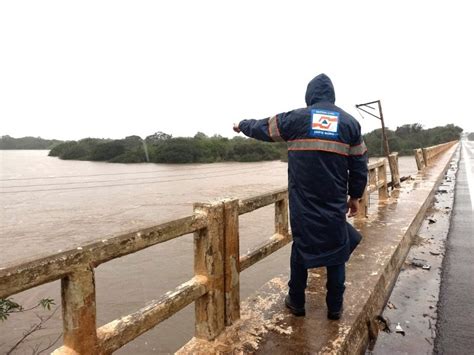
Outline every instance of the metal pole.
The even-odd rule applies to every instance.
[[[394,166],[394,160],[390,158],[390,152],[387,135],[386,134],[382,108],[380,100],[370,102],[356,105],[356,108],[368,114],[381,120],[382,130],[382,143],[384,154],[387,158],[389,165],[392,178],[392,186],[398,187],[399,185],[397,181],[396,175],[398,170],[396,166]],[[377,103],[379,109],[380,117],[363,109],[363,107],[367,107],[372,109],[374,108],[368,105]]]
[[[382,126],[382,131],[384,146],[384,153],[388,160],[390,153],[387,136],[386,137],[385,127],[382,109],[380,100],[377,101],[378,105],[380,114],[380,118]]]

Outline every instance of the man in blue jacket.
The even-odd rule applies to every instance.
[[[288,179],[290,218],[293,240],[290,265],[291,269],[288,294],[285,300],[286,305],[295,316],[305,316],[305,289],[307,285],[307,269],[325,266],[327,270],[327,292],[326,299],[329,319],[339,319],[342,314],[345,274],[345,264],[361,239],[360,235],[346,220],[346,214],[349,210],[349,217],[355,215],[359,208],[359,200],[362,196],[367,182],[367,149],[362,139],[360,125],[353,117],[335,105],[335,94],[333,85],[329,77],[324,74],[319,74],[308,85],[305,98],[307,107],[279,114],[260,120],[244,120],[234,127],[234,131],[259,140],[270,142],[286,142],[288,147]]]

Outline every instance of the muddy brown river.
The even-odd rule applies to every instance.
[[[26,151],[0,151],[0,221],[0,269],[36,257],[47,255],[126,232],[136,230],[192,214],[192,204],[227,197],[244,198],[285,186],[287,177],[287,164],[282,162],[194,164],[188,165],[138,164],[112,164],[99,162],[65,161],[47,156],[48,151]],[[193,236],[188,235],[103,264],[96,269],[97,309],[98,326],[139,309],[169,290],[190,279],[193,274]],[[191,305],[116,352],[125,354],[173,353],[193,336],[195,308]],[[288,273],[289,246],[287,246],[241,274],[241,296],[245,298],[274,276]],[[267,207],[240,217],[241,254],[261,243],[273,233],[273,207]],[[0,322],[0,353],[5,353],[37,319],[34,310],[23,314],[14,314],[6,322]],[[61,317],[59,309],[42,330],[35,332],[17,353],[31,353],[30,347],[40,344],[40,349],[48,346],[62,331]],[[53,282],[13,296],[14,300],[28,307],[44,297],[54,298],[60,304],[60,282]],[[400,162],[400,175],[415,174],[416,165],[413,157],[401,157]],[[62,345],[60,340],[52,349]]]

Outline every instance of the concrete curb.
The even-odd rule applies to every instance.
[[[384,270],[371,296],[367,301],[366,305],[353,325],[346,339],[341,345],[339,349],[334,349],[338,353],[344,354],[365,353],[370,338],[377,336],[377,327],[374,323],[374,319],[382,312],[385,305],[389,298],[403,264],[411,247],[413,238],[417,233],[421,226],[428,208],[432,205],[435,194],[442,181],[445,174],[449,167],[449,164],[455,152],[458,147],[454,148],[445,154],[449,157],[445,163],[443,168],[436,178],[433,186],[428,196],[416,214],[391,257],[390,261]],[[419,174],[424,175],[426,171]]]

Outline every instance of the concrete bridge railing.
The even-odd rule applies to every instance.
[[[457,140],[433,146],[425,148],[414,149],[414,153],[417,165],[418,170],[420,171],[424,168],[431,165],[434,159],[441,153],[447,150],[458,142]]]
[[[388,192],[387,169],[387,160],[384,158],[369,164],[368,168],[369,172],[368,183],[366,187],[365,191],[360,201],[360,209],[357,216],[359,218],[364,218],[368,216],[369,197],[371,193],[378,192],[379,201],[385,201],[389,196]],[[396,164],[397,170],[398,172],[398,153],[393,153],[390,157]],[[398,182],[399,178],[397,174]]]
[[[67,251],[1,270],[0,275],[0,298],[5,298],[13,294],[50,282],[61,279],[61,290],[64,346],[56,350],[56,354],[107,354],[117,349],[195,300],[206,295],[206,301],[211,303],[213,293],[211,289],[214,285],[204,272],[199,273],[192,279],[136,313],[111,322],[97,329],[96,324],[96,313],[94,269],[100,264],[189,233],[199,233],[199,253],[205,247],[210,248],[206,252],[216,253],[211,244],[213,228],[202,214],[197,214],[146,229],[93,243]],[[196,263],[198,269],[202,264],[203,254]]]
[[[195,302],[195,337],[211,341],[240,318],[240,273],[292,241],[288,220],[288,192],[285,188],[243,200],[228,199],[210,203],[198,203],[194,205],[194,213],[189,216],[149,228],[88,244],[78,248],[0,270],[0,299],[60,279],[61,283],[63,334],[64,345],[56,350],[54,354],[110,354],[190,304]],[[194,277],[145,307],[135,312],[97,328],[94,269],[100,264],[194,232]],[[240,255],[239,244],[239,216],[269,205],[275,205],[274,230],[272,236],[262,245],[244,255]],[[381,159],[369,165],[369,180],[362,202],[360,218],[366,217],[368,196],[377,191],[381,202],[388,198],[387,159]],[[398,165],[397,154],[393,153],[390,158],[392,164]],[[443,151],[451,147],[450,143],[443,146]],[[433,152],[440,152],[438,145]]]
[[[109,354],[126,344],[191,303],[195,301],[195,335],[199,338],[212,340],[223,331],[226,325],[230,325],[240,317],[240,299],[239,276],[241,272],[282,247],[291,241],[288,224],[288,203],[287,188],[243,200],[224,200],[212,203],[195,203],[193,215],[145,229],[82,246],[75,249],[0,270],[0,299],[61,278],[61,289],[64,345],[56,350],[54,354]],[[140,310],[97,328],[96,319],[95,282],[94,269],[101,264],[190,233],[194,233],[194,277]],[[239,254],[238,216],[271,204],[275,204],[275,230],[270,239],[261,246],[244,255]]]

